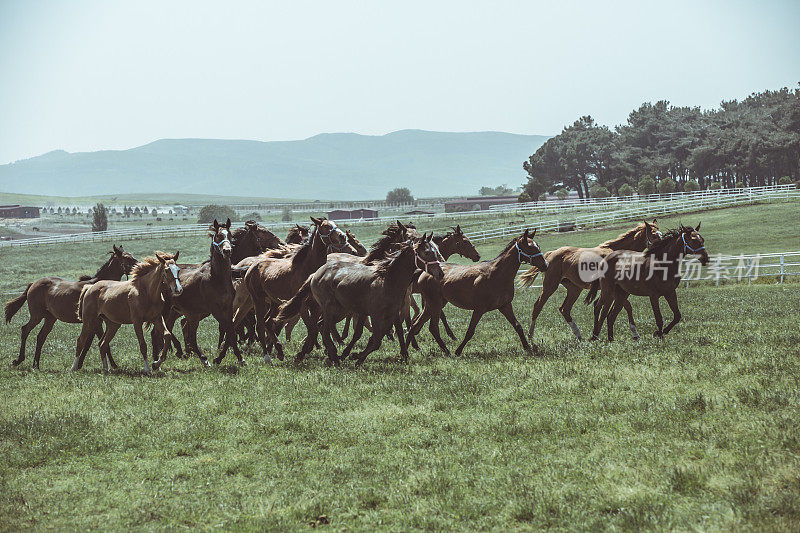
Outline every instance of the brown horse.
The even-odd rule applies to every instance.
[[[299,224],[295,224],[295,226],[290,229],[285,240],[286,244],[302,244],[309,237],[310,231],[310,226],[300,226]]]
[[[181,269],[179,273],[179,281],[183,290],[180,295],[173,296],[170,300],[171,307],[165,319],[167,328],[171,330],[176,319],[183,314],[182,328],[187,354],[194,352],[205,366],[210,366],[197,341],[197,330],[200,322],[211,314],[218,322],[222,340],[222,355],[231,347],[240,364],[244,364],[233,329],[233,308],[234,290],[231,274],[231,263],[232,245],[230,239],[230,230],[231,222],[229,218],[223,226],[215,219],[208,233],[211,238],[210,253],[210,260],[195,269]]]
[[[602,277],[592,283],[592,287],[585,300],[587,304],[593,302],[599,288],[601,292],[600,298],[595,302],[595,319],[592,340],[597,340],[604,322],[607,318],[608,340],[613,342],[613,326],[618,314],[631,294],[639,296],[649,296],[657,327],[654,336],[663,337],[680,321],[681,315],[678,306],[676,290],[680,281],[680,265],[683,258],[688,255],[696,255],[703,266],[710,262],[703,238],[699,232],[700,224],[695,228],[684,226],[668,231],[660,241],[653,244],[644,253],[627,250],[618,250],[608,255],[605,259],[607,267]],[[658,299],[663,296],[673,312],[673,320],[662,330],[663,322]]]
[[[549,251],[545,255],[549,267],[543,278],[543,289],[534,306],[528,336],[532,343],[536,321],[546,302],[556,291],[561,283],[567,290],[567,294],[559,309],[563,317],[579,341],[582,339],[580,330],[571,317],[571,310],[583,289],[589,289],[594,276],[584,268],[591,263],[596,264],[615,250],[626,249],[642,251],[650,244],[660,239],[662,235],[654,218],[653,223],[643,222],[615,238],[604,242],[594,248],[563,247]],[[529,288],[534,282],[540,271],[534,266],[518,277],[524,286]],[[629,320],[629,325],[635,340],[639,337],[634,321],[630,303],[626,303],[625,307]]]
[[[256,315],[256,328],[266,363],[272,362],[269,354],[272,346],[276,346],[278,359],[283,361],[283,348],[267,321],[277,314],[277,310],[282,302],[291,298],[310,275],[326,262],[329,248],[344,249],[347,245],[347,236],[333,221],[311,217],[314,226],[308,243],[304,245],[296,252],[287,257],[274,258],[270,257],[261,258],[250,266],[242,283],[249,293],[251,305]],[[237,325],[252,308],[244,302],[238,302],[242,304],[234,310],[234,324]],[[221,355],[213,361],[218,364],[222,359]]]
[[[512,326],[519,336],[524,348],[529,352],[531,348],[521,327],[514,314],[512,303],[514,295],[514,280],[521,263],[526,262],[535,266],[541,271],[547,271],[548,264],[534,238],[536,230],[531,235],[527,229],[520,237],[513,239],[494,260],[481,262],[471,265],[443,264],[444,277],[440,282],[424,272],[419,278],[418,286],[422,294],[423,310],[412,326],[409,336],[414,336],[419,333],[426,320],[430,319],[429,330],[440,347],[446,354],[450,354],[439,333],[438,323],[442,308],[449,302],[461,308],[473,311],[465,337],[456,350],[456,355],[460,355],[468,341],[472,338],[480,318],[486,313],[493,310],[499,310]]]
[[[370,317],[374,331],[366,347],[357,357],[356,367],[363,363],[368,354],[378,349],[390,327],[394,324],[400,346],[401,357],[407,360],[408,352],[403,337],[401,310],[409,286],[417,268],[422,268],[434,279],[441,279],[443,273],[440,264],[443,259],[429,236],[424,235],[417,239],[403,243],[399,250],[383,260],[371,265],[350,261],[329,261],[308,278],[293,298],[283,305],[275,321],[277,326],[294,316],[300,314],[304,307],[310,309],[305,322],[308,329],[308,335],[298,359],[302,358],[316,343],[318,321],[321,317],[321,331],[327,357],[332,364],[339,364],[339,357],[331,336],[334,325],[346,316],[353,315],[358,317],[353,343],[357,340],[362,331],[363,317]]]
[[[43,345],[52,328],[57,320],[69,323],[80,323],[77,308],[81,292],[85,286],[101,280],[120,280],[122,276],[130,273],[137,260],[120,246],[114,245],[109,258],[99,269],[94,276],[81,276],[78,282],[64,280],[58,277],[44,277],[30,284],[22,295],[8,302],[5,307],[6,324],[27,301],[30,319],[21,329],[21,342],[19,356],[11,363],[16,367],[24,361],[26,342],[29,334],[41,321],[45,321],[37,336],[33,368],[38,369]],[[109,359],[114,364],[113,359]]]
[[[244,227],[235,229],[231,234],[231,242],[233,249],[231,259],[233,265],[245,258],[255,256],[268,250],[280,248],[287,244],[262,225],[258,224],[251,220],[246,222]]]
[[[150,371],[147,356],[147,346],[143,333],[143,324],[150,323],[164,336],[162,353],[159,359],[153,363],[153,369],[157,370],[164,361],[170,341],[171,334],[164,323],[163,315],[166,310],[162,291],[167,290],[174,296],[179,296],[182,290],[178,276],[179,268],[176,263],[179,254],[172,255],[156,252],[155,257],[148,257],[134,267],[129,281],[99,281],[84,288],[79,300],[78,309],[83,325],[76,347],[76,356],[72,370],[77,371],[82,367],[92,337],[95,333],[99,319],[103,318],[106,328],[99,344],[101,359],[104,370],[108,370],[107,356],[110,352],[109,344],[122,324],[132,324],[139,342],[140,351],[144,361],[145,373],[149,375]]]

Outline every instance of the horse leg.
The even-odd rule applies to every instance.
[[[633,340],[638,340],[640,337],[634,321],[632,306],[629,300],[626,299],[623,306],[627,314],[629,323],[629,328],[633,335]]]
[[[159,358],[153,363],[152,368],[155,372],[158,370],[165,360],[170,346],[172,342],[172,333],[166,325],[162,314],[153,326],[153,329],[157,331],[163,338],[163,347]]]
[[[476,327],[480,319],[484,313],[478,310],[474,310],[472,315],[470,321],[467,331],[464,338],[462,342],[458,347],[455,352],[456,356],[460,356],[464,348],[469,340],[471,339],[475,332]]]
[[[107,321],[106,322],[106,329],[104,334],[98,345],[98,351],[101,353],[101,362],[105,356],[106,360],[110,355],[110,343],[121,326],[122,325]],[[104,370],[108,372],[108,370],[104,365]],[[88,351],[88,345],[87,347],[85,351]]]
[[[104,335],[103,320],[98,318],[96,322],[95,329],[95,335],[98,341],[98,346]],[[119,368],[116,362],[112,356],[109,346],[109,349],[106,354],[107,359],[111,369],[115,370]],[[106,324],[106,329],[107,329],[109,324]]]
[[[543,278],[543,286],[542,291],[535,303],[533,308],[530,328],[529,326],[528,336],[532,342],[537,319],[547,301],[557,290],[560,280],[555,278],[557,277],[552,275],[548,276],[546,271]]]
[[[357,361],[355,365],[357,367],[361,365],[369,354],[379,349],[389,327],[381,321],[372,319],[372,334],[365,348],[357,357]]]
[[[433,314],[430,319],[429,324],[429,330],[431,334],[439,346],[446,356],[450,356],[450,352],[445,344],[441,336],[439,328],[439,321],[440,317],[444,319],[444,315],[440,312],[437,316],[437,314]],[[444,324],[444,320],[442,323]]]
[[[34,315],[33,312],[30,316],[29,321],[21,327],[21,343],[18,358],[12,361],[12,366],[17,366],[23,362],[25,358],[25,351],[27,339],[32,330],[44,319],[44,315]]]
[[[288,343],[291,339],[291,335],[294,327],[298,323],[299,319],[298,317],[293,317],[284,325],[285,339]]]
[[[363,333],[364,327],[364,315],[357,315],[354,321],[353,336],[348,344],[342,353],[340,359],[346,359],[351,353],[356,343],[361,337]],[[350,316],[346,317],[349,321]]]
[[[531,346],[528,342],[522,327],[516,318],[515,315],[512,304],[510,302],[499,308],[500,313],[506,318],[520,338],[524,349],[528,352],[532,352]]]
[[[39,362],[43,345],[52,328],[57,319],[52,314],[48,313],[40,330],[37,336],[33,368],[37,370],[39,369]]]
[[[347,338],[349,334],[350,323],[351,319],[351,315],[347,315],[345,319],[345,323],[341,334],[342,338]]]
[[[608,342],[613,341],[613,329],[617,316],[624,306],[624,303],[628,295],[621,290],[617,290],[617,294],[615,295],[615,299],[607,318]]]
[[[674,290],[665,296],[665,298],[673,314],[673,318],[671,322],[667,326],[664,330],[663,334],[665,335],[681,320],[682,316],[678,307],[677,294]]]
[[[325,350],[326,355],[331,364],[335,365],[339,365],[339,359],[335,345],[331,335],[331,331],[333,324],[330,313],[323,313],[323,322],[321,330],[322,334],[322,340]]]
[[[399,312],[394,319],[394,324],[398,339],[398,342],[400,346],[400,351],[401,359],[407,362],[409,361],[408,346],[404,338],[403,333],[403,325],[404,317]],[[416,349],[419,350],[418,346]],[[412,340],[413,343],[413,337]]]
[[[276,356],[280,362],[284,360],[284,354],[283,347],[274,330],[273,321],[276,315],[277,315],[278,305],[271,304],[269,307],[268,312],[265,318],[265,328],[270,340],[271,345],[275,347],[276,351]]]
[[[139,345],[140,352],[144,361],[144,373],[148,375],[151,373],[151,369],[149,363],[147,355],[147,345],[144,338],[143,331],[143,323],[137,318],[133,318],[133,325],[134,329]]]
[[[655,337],[659,338],[663,337],[663,318],[660,310],[659,303],[659,296],[651,296],[650,301],[656,323],[657,329],[654,333]]]
[[[570,326],[578,341],[582,340],[581,331],[571,316],[571,311],[582,290],[582,288],[572,283],[564,283],[567,290],[567,295],[559,308],[559,310],[567,323]]]
[[[307,330],[307,333],[300,351],[296,356],[294,362],[297,363],[301,362],[307,354],[308,354],[313,350],[317,343],[317,339],[319,328],[318,324],[319,318],[319,312],[318,308],[313,307],[308,309],[304,309],[301,314],[302,318]]]
[[[457,338],[450,327],[448,323],[445,315],[442,308],[439,317],[447,335],[453,340],[456,340]],[[438,330],[438,324],[437,327]]]
[[[82,328],[76,343],[76,356],[72,367],[72,371],[80,370],[83,365],[88,349],[88,345],[94,336],[94,326],[88,321],[83,321]],[[108,333],[108,329],[107,327],[106,333]]]
[[[590,340],[597,340],[602,329],[602,325],[613,302],[613,297],[608,289],[601,290],[599,298],[593,303],[594,319],[593,333]]]

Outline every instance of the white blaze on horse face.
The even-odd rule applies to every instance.
[[[429,243],[431,247],[432,248],[437,261],[443,262],[445,260],[444,259],[441,253],[437,244],[431,240]]]
[[[169,268],[174,278],[175,284],[175,294],[179,294],[183,291],[179,280],[178,275],[180,268],[175,264],[170,264]]]

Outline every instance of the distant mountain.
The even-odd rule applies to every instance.
[[[476,194],[481,186],[509,185],[515,187],[524,181],[523,161],[547,140],[546,136],[513,134],[497,132],[451,133],[414,130],[403,130],[380,136],[369,136],[350,133],[321,134],[304,140],[267,142],[240,140],[166,139],[128,150],[70,153],[60,150],[0,167],[0,192],[75,196],[141,193],[199,193],[203,194],[337,200],[382,198],[394,187],[409,187],[415,196],[430,197]]]

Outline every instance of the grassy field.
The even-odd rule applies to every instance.
[[[144,378],[132,331],[124,327],[111,346],[124,372],[103,376],[95,347],[81,373],[69,373],[78,327],[58,323],[44,348],[41,373],[8,367],[18,349],[18,328],[28,316],[24,310],[0,331],[0,386],[4,400],[0,420],[0,523],[5,529],[166,528],[291,529],[329,524],[336,529],[602,529],[797,530],[800,526],[800,298],[796,284],[690,288],[678,292],[684,321],[661,342],[650,337],[654,322],[646,300],[633,300],[642,341],[632,341],[623,327],[616,343],[577,343],[558,312],[559,294],[547,305],[537,324],[538,357],[526,356],[510,327],[497,312],[486,316],[462,358],[441,357],[426,330],[409,366],[395,361],[396,346],[388,343],[361,368],[326,368],[319,355],[303,364],[263,365],[256,349],[245,355],[249,366],[239,369],[231,356],[221,368],[202,370],[198,361],[169,359],[157,376]],[[711,254],[800,250],[796,203],[720,210],[681,218],[701,227]],[[88,245],[0,251],[0,292],[7,292],[40,275],[57,272],[72,276],[94,269],[108,245]],[[200,238],[171,242],[137,241],[124,244],[134,254],[180,247],[187,261],[207,257],[207,240]],[[565,244],[592,245],[619,233],[625,225],[604,230],[547,236],[538,239],[544,250]],[[526,328],[538,290],[520,291],[513,305]],[[199,344],[210,351],[216,340],[216,326],[206,320],[199,334]],[[448,307],[448,318],[459,336],[465,331],[469,314]],[[577,305],[574,314],[584,332],[591,325],[588,309]],[[483,256],[489,259],[504,242],[478,246]],[[75,257],[86,258],[91,267],[76,268]],[[293,354],[302,335],[296,335],[288,349]],[[663,219],[659,223],[664,230],[678,221]]]

